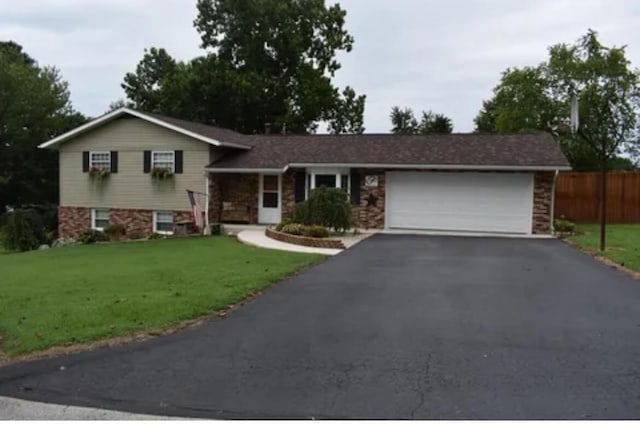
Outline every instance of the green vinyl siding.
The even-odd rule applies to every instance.
[[[136,118],[121,118],[106,124],[61,145],[59,149],[60,171],[60,205],[101,208],[119,208],[165,210],[190,210],[186,189],[203,192],[205,188],[204,167],[210,163],[211,149],[218,150],[206,143]],[[145,150],[160,151],[183,150],[183,174],[174,174],[171,179],[160,181],[152,179],[151,175],[143,172],[143,154]],[[110,175],[102,180],[94,180],[86,173],[82,172],[82,151],[118,151],[118,172]]]

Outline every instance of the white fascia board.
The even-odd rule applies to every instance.
[[[274,173],[281,174],[284,172],[283,169],[277,168],[223,168],[207,167],[204,172],[213,173]]]
[[[89,122],[38,146],[40,148],[46,148],[65,141],[91,129],[104,124],[125,114],[128,114],[143,120],[204,142],[211,145],[233,147],[248,150],[252,148],[245,145],[220,141],[212,138],[206,137],[160,120],[126,107],[122,107]]]
[[[434,164],[430,165],[418,164],[382,164],[360,163],[328,163],[324,164],[314,163],[292,163],[284,167],[284,172],[290,168],[305,168],[309,167],[320,168],[370,168],[409,169],[442,170],[475,170],[498,171],[570,171],[572,167],[566,166],[512,166],[490,165],[440,165]]]

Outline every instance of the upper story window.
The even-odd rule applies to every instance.
[[[153,151],[151,155],[151,168],[159,168],[166,169],[172,172],[175,172],[175,151]]]
[[[89,154],[89,167],[91,168],[100,169],[111,170],[111,151],[90,151]]]

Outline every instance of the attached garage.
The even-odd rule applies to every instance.
[[[480,232],[530,234],[532,230],[534,173],[444,172],[410,172],[398,171],[386,173],[386,227],[392,229],[415,229],[462,232]]]

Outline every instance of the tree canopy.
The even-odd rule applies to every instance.
[[[86,118],[73,110],[69,98],[67,83],[63,81],[57,69],[45,66],[39,66],[36,61],[23,51],[22,47],[14,42],[0,42],[0,213],[4,212],[6,206],[16,206],[29,203],[57,202],[58,194],[58,167],[57,154],[49,150],[37,149],[39,144],[68,130],[84,122]]]
[[[604,154],[611,169],[630,169],[634,166],[631,160],[620,154],[633,153],[638,140],[636,132],[638,108],[638,72],[631,69],[623,48],[605,47],[598,41],[596,32],[591,30],[574,44],[558,44],[550,47],[548,60],[534,67],[514,68],[507,69],[494,89],[494,96],[483,103],[483,107],[475,119],[476,132],[519,132],[546,131],[554,134],[575,170],[600,170],[601,159]],[[580,131],[574,135],[570,129],[570,112],[573,95],[579,98]]]
[[[451,119],[442,114],[437,114],[430,111],[422,113],[420,122],[418,122],[412,109],[406,107],[402,109],[398,106],[394,106],[391,111],[390,118],[392,125],[391,132],[395,134],[419,134],[452,133],[453,127]]]
[[[249,2],[233,0],[199,0],[194,25],[201,37],[204,54],[187,62],[175,61],[165,49],[153,47],[147,50],[135,71],[126,75],[122,84],[128,99],[136,108],[230,128],[245,133],[262,133],[268,123],[276,131],[299,133],[314,132],[322,121],[327,122],[329,131],[336,133],[347,132],[362,132],[365,96],[356,94],[350,86],[341,90],[333,85],[332,78],[340,67],[336,57],[339,51],[350,52],[354,39],[344,28],[346,12],[337,4],[328,7],[323,0],[257,0]]]

